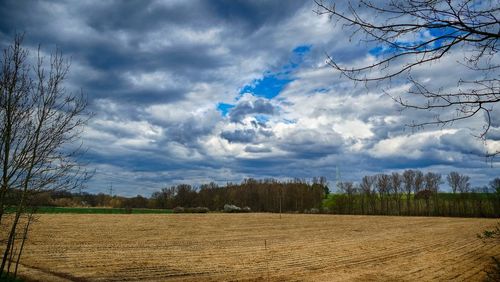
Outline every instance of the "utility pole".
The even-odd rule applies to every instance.
[[[113,196],[113,189],[112,182],[110,182],[109,192],[110,196]]]

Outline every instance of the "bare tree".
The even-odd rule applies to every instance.
[[[439,190],[439,186],[441,183],[441,175],[436,173],[430,172],[429,172],[425,174],[425,189],[434,192],[432,193],[437,193]]]
[[[0,223],[7,231],[1,241],[5,243],[0,271],[0,278],[7,274],[6,264],[16,258],[16,269],[32,218],[30,214],[33,210],[29,203],[32,196],[39,192],[71,189],[81,185],[88,175],[76,160],[80,152],[79,135],[89,116],[85,111],[86,101],[82,94],[72,94],[65,89],[63,84],[69,69],[69,65],[59,52],[53,53],[47,63],[39,52],[31,65],[28,51],[22,47],[23,35],[16,35],[13,44],[4,50],[1,63],[0,84],[0,171],[1,175],[0,198]],[[22,245],[18,248],[13,247],[17,241]],[[14,212],[6,213],[8,207]]]
[[[383,214],[384,204],[385,202],[385,213],[388,214],[389,212],[389,203],[388,194],[390,191],[389,189],[391,184],[390,183],[390,176],[386,174],[379,174],[377,177],[376,184],[381,200],[381,211]]]
[[[470,187],[469,180],[470,178],[457,172],[453,171],[448,174],[446,178],[448,183],[451,188],[454,195],[455,195],[457,191],[460,193],[467,193]],[[462,215],[465,210],[465,206],[464,194],[460,194],[459,204],[461,205],[462,211]],[[457,203],[455,200],[453,203],[453,209],[456,210],[457,208]]]
[[[439,186],[441,182],[441,174],[434,173],[432,172],[427,172],[424,177],[425,181],[425,187],[424,191],[427,195],[425,198],[426,202],[427,214],[430,215],[430,197],[434,197],[434,207],[436,210],[439,206],[438,201],[438,196]],[[437,213],[437,210],[434,211]]]
[[[354,200],[355,187],[353,183],[354,182],[341,182],[338,184],[341,192],[347,195],[348,205],[348,213],[349,215],[352,211]]]
[[[376,201],[374,193],[372,193],[373,185],[375,181],[375,177],[371,176],[364,176],[360,184],[360,189],[362,194],[361,198],[361,202],[362,214],[365,214],[365,212],[368,212],[368,207],[365,208],[366,204],[364,204],[368,201],[370,208],[371,206],[372,213],[375,213],[375,205]]]
[[[500,191],[500,177],[498,177],[494,179],[489,182],[489,187],[493,193],[499,191]]]
[[[411,209],[411,194],[413,190],[415,175],[415,171],[411,170],[405,170],[403,174],[403,178],[404,188],[406,193],[407,213],[409,215],[410,215]]]
[[[453,194],[456,194],[457,190],[460,193],[469,193],[470,191],[470,185],[469,180],[470,182],[470,177],[453,171],[454,172],[450,172],[447,176],[447,181],[452,190]]]
[[[496,213],[496,214],[500,214],[500,177],[497,177],[489,182],[489,186],[488,189],[490,192],[494,201],[494,209]]]
[[[317,14],[326,14],[341,24],[354,35],[363,34],[368,42],[373,42],[386,51],[379,51],[374,62],[358,67],[342,66],[337,59],[329,56],[327,61],[330,66],[352,80],[366,83],[391,80],[402,76],[414,85],[408,91],[414,96],[422,98],[418,100],[391,96],[394,100],[405,108],[410,108],[437,112],[435,120],[410,123],[411,127],[421,127],[427,125],[445,125],[484,113],[486,120],[481,132],[477,137],[485,138],[491,124],[492,105],[500,101],[500,82],[497,71],[500,66],[496,57],[500,35],[500,1],[440,0],[400,0],[375,1],[363,0],[349,1],[346,8],[338,7],[334,4],[328,4],[321,0],[315,0],[317,5]],[[463,52],[463,60],[458,62],[474,73],[474,78],[458,77],[456,86],[445,89],[433,87],[412,77],[412,70],[419,66],[435,63],[456,51]],[[500,152],[489,152],[490,156]],[[444,111],[451,108],[455,111]]]
[[[419,192],[423,190],[423,186],[425,181],[424,176],[424,175],[420,170],[416,170],[415,172],[413,190],[414,188],[414,212],[417,213],[419,212],[420,208],[419,202],[416,196]]]
[[[453,194],[455,194],[457,190],[460,183],[461,177],[461,176],[458,172],[452,171],[447,176],[447,181],[452,190]]]
[[[415,171],[414,186],[414,192],[415,194],[419,192],[423,189],[424,189],[425,180],[424,175],[420,170],[416,170],[418,171]]]
[[[401,202],[402,192],[401,188],[402,182],[402,177],[399,173],[395,172],[393,172],[391,176],[391,185],[392,191],[395,197],[398,208],[398,215],[401,215]]]
[[[470,191],[470,177],[465,175],[460,175],[460,180],[459,178],[458,186],[457,186],[460,193],[469,193]]]

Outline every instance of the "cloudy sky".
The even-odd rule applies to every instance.
[[[325,63],[327,53],[346,65],[357,65],[375,60],[381,47],[349,37],[351,33],[325,16],[316,15],[313,1],[13,1],[0,1],[0,43],[6,47],[16,32],[25,32],[25,47],[34,51],[39,43],[47,55],[57,47],[72,61],[66,88],[75,91],[82,89],[88,95],[90,110],[96,114],[83,134],[84,143],[89,149],[85,159],[96,173],[87,186],[89,192],[106,191],[111,183],[116,193],[123,195],[150,194],[166,185],[185,183],[197,185],[212,181],[222,184],[228,181],[238,182],[245,178],[308,178],[325,175],[334,184],[337,165],[343,180],[359,181],[363,175],[405,170],[409,168],[446,174],[453,170],[468,174],[475,185],[483,185],[499,174],[500,162],[485,163],[484,152],[500,148],[500,123],[498,111],[493,111],[493,127],[486,144],[472,135],[484,125],[484,116],[445,127],[428,127],[414,132],[404,125],[415,121],[432,119],[435,113],[402,111],[383,90],[395,96],[405,95],[411,85],[405,79],[395,79],[390,84],[357,85],[341,76]],[[413,71],[413,77],[439,87],[454,87],[458,77],[469,74],[456,60],[463,57],[463,50],[457,50],[439,62]]]

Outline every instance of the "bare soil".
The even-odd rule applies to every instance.
[[[484,280],[484,270],[491,261],[491,256],[500,254],[500,246],[494,242],[484,242],[475,235],[495,225],[498,220],[492,219],[361,216],[284,214],[281,220],[278,214],[178,214],[156,215],[115,215],[43,214],[33,228],[24,255],[20,272],[29,281],[280,281],[474,281]]]

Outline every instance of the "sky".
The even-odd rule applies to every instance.
[[[339,169],[341,180],[359,182],[362,176],[415,169],[445,174],[456,171],[469,175],[474,186],[484,185],[499,175],[500,160],[485,161],[485,151],[500,150],[500,107],[494,104],[492,125],[486,143],[473,136],[484,126],[484,115],[443,127],[427,127],[414,131],[406,125],[412,122],[433,119],[435,112],[402,110],[388,95],[405,96],[412,85],[403,78],[373,85],[355,84],[325,64],[328,54],[343,64],[355,66],[373,62],[386,48],[350,35],[350,31],[323,15],[317,15],[314,1],[99,1],[1,1],[0,12],[0,43],[5,49],[16,32],[25,32],[24,46],[34,55],[39,43],[43,54],[48,54],[57,48],[72,62],[65,87],[69,91],[84,91],[89,101],[89,110],[95,114],[82,134],[83,144],[89,149],[82,159],[95,174],[87,184],[86,192],[107,192],[112,184],[114,194],[147,196],[163,187],[183,183],[192,184],[238,182],[248,177],[286,179],[325,176],[332,187]],[[457,62],[465,50],[453,50],[450,54],[437,63],[414,69],[411,76],[430,85],[443,88],[456,86],[457,77],[474,75]],[[444,182],[440,187],[445,191],[448,187]]]

